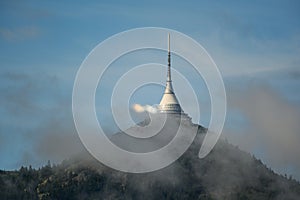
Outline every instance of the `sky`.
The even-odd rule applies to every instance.
[[[300,131],[300,96],[299,92],[300,86],[300,3],[296,1],[211,1],[152,1],[148,2],[136,1],[58,1],[14,1],[0,1],[0,155],[0,169],[12,170],[17,169],[22,165],[30,165],[38,167],[46,163],[48,159],[59,160],[65,155],[79,150],[72,145],[66,150],[66,142],[80,144],[73,122],[71,106],[73,85],[77,71],[84,59],[95,46],[114,34],[134,28],[147,27],[161,27],[177,30],[191,37],[198,42],[207,50],[218,66],[225,83],[228,105],[225,126],[222,136],[227,138],[232,143],[253,154],[278,173],[291,175],[300,181]],[[140,103],[157,104],[163,89],[158,88]],[[110,121],[103,117],[103,124],[110,130]],[[156,56],[163,61],[165,54],[157,53]],[[191,72],[187,77],[193,77]],[[203,100],[204,104],[209,102]],[[204,119],[203,124],[207,123]]]

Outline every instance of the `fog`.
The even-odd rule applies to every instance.
[[[224,136],[227,137],[229,141],[240,146],[240,148],[253,153],[278,172],[283,174],[284,173],[291,174],[299,180],[300,178],[300,157],[299,159],[300,151],[299,145],[300,141],[300,125],[299,121],[300,117],[300,109],[298,105],[286,99],[269,85],[261,83],[253,83],[249,86],[241,88],[237,87],[232,87],[228,89],[227,94],[229,105],[229,110],[237,111],[240,119],[235,121],[229,121],[235,119],[228,117],[227,121],[231,126],[228,125],[224,132]]]

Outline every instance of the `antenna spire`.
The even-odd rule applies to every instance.
[[[170,42],[170,32],[168,35],[168,70],[167,77],[167,81],[171,82],[171,57]]]

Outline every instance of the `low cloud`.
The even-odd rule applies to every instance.
[[[253,84],[248,87],[241,89],[234,88],[228,92],[228,101],[231,110],[234,110],[238,112],[240,122],[231,122],[229,118],[228,123],[236,124],[232,127],[227,127],[225,136],[229,138],[233,143],[237,144],[242,148],[255,154],[266,162],[269,166],[282,173],[292,174],[298,178],[300,178],[300,170],[295,170],[300,168],[300,158],[299,160],[300,150],[299,146],[300,140],[300,125],[299,121],[300,117],[300,106],[290,102],[281,95],[273,90],[270,86],[263,84]],[[243,123],[242,128],[237,130],[236,123]]]
[[[1,157],[9,159],[1,162],[2,167],[6,168],[7,162],[11,168],[18,168],[22,165],[26,165],[39,166],[46,163],[47,160],[55,161],[59,161],[83,149],[75,129],[72,118],[71,105],[69,94],[61,91],[62,86],[60,80],[53,76],[37,74],[16,73],[10,72],[5,72],[0,74],[1,82],[0,90],[1,94],[0,99],[1,106],[0,111],[5,118],[1,120],[0,125]],[[5,155],[11,153],[10,158]]]
[[[72,121],[72,118],[67,116],[62,118],[56,118],[48,119],[46,123],[42,125],[34,131],[36,135],[35,145],[33,150],[38,157],[42,160],[45,158],[49,159],[55,162],[60,162],[64,159],[68,158],[73,155],[80,153],[84,148],[78,136]],[[38,135],[40,132],[41,136]]]
[[[133,110],[138,113],[146,112],[153,113],[157,113],[158,110],[157,106],[155,106],[147,105],[143,106],[139,104],[134,104],[132,107]]]

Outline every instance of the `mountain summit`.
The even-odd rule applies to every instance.
[[[198,130],[195,140],[188,150],[175,162],[169,166],[160,170],[153,172],[141,174],[124,173],[108,168],[97,161],[86,152],[71,159],[63,161],[61,164],[53,166],[50,163],[46,166],[38,170],[30,168],[24,167],[17,171],[0,171],[0,195],[1,199],[300,199],[300,185],[297,181],[277,174],[267,167],[258,159],[221,139],[209,155],[203,159],[198,158],[198,151],[207,130],[199,125]]]

